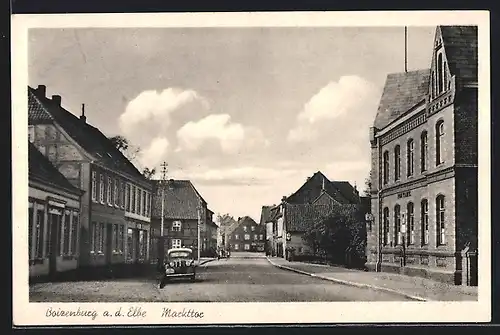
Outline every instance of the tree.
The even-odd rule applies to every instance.
[[[364,196],[369,197],[371,197],[371,190],[372,182],[371,184],[372,176],[372,172],[370,169],[369,177],[365,179],[365,185]]]
[[[140,166],[139,162],[137,162],[137,158],[141,151],[140,147],[138,146],[131,145],[128,139],[121,135],[117,135],[108,138],[115,147],[135,166]],[[144,167],[142,173],[146,179],[150,179],[154,176],[156,172],[156,168],[152,168]]]
[[[355,205],[339,205],[327,218],[315,222],[311,225],[311,229],[302,236],[304,240],[313,250],[336,264],[351,265],[362,265],[365,261],[366,235],[366,229],[364,219],[364,214],[359,206]]]
[[[230,214],[226,213],[227,214],[222,214],[222,216],[219,212],[217,215],[217,220],[221,228],[222,227],[228,227],[232,225],[235,221],[235,220]]]

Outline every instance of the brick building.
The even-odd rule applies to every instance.
[[[273,237],[271,243],[273,247],[272,254],[281,257],[285,257],[287,248],[293,248],[296,255],[306,255],[311,253],[310,247],[305,242],[302,238],[305,231],[315,223],[326,218],[338,206],[360,204],[360,198],[359,193],[356,188],[346,181],[331,181],[322,173],[319,171],[307,178],[306,182],[294,193],[288,197],[283,197],[281,204],[271,209],[270,216],[274,223],[273,228]]]
[[[264,252],[265,247],[265,226],[260,225],[251,218],[246,216],[238,219],[237,224],[229,235],[227,236],[231,252],[232,251]]]
[[[28,143],[29,188],[28,209],[28,235],[29,273],[30,277],[49,275],[52,276],[57,273],[76,269],[78,265],[80,220],[80,197],[84,192],[71,184],[34,145]]]
[[[478,108],[477,95],[477,27],[447,26],[437,26],[435,36],[430,69],[388,75],[374,124],[370,131],[372,166],[371,194],[372,198],[373,229],[368,232],[367,265],[370,269],[378,269],[428,277],[452,283],[460,283],[462,275],[462,261],[461,252],[467,246],[473,249],[477,248],[477,194],[478,190],[477,177],[478,134],[477,129]]]
[[[79,267],[109,266],[131,263],[143,263],[149,261],[150,204],[151,184],[99,129],[87,123],[82,105],[82,115],[78,118],[61,106],[61,96],[55,95],[50,98],[46,97],[46,86],[40,85],[36,90],[28,86],[29,139],[74,186],[83,190],[80,207],[80,224]]]
[[[200,222],[200,230],[201,248],[200,253],[204,253],[210,249],[216,247],[217,239],[217,234],[214,230],[216,226],[213,222],[213,212],[207,208],[207,203],[189,180],[179,180],[169,179],[163,186],[162,181],[156,180],[153,181],[153,199],[152,218],[153,236],[156,238],[160,236],[161,228],[162,186],[164,191],[164,236],[165,250],[176,247],[187,247],[192,248],[197,257],[198,239],[198,222]],[[157,257],[156,245],[153,243],[154,252],[152,254]]]

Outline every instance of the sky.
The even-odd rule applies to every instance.
[[[404,27],[326,27],[266,28],[251,27],[247,28],[113,28],[29,29],[29,86],[47,85],[47,95],[62,95],[62,106],[79,116],[83,102],[88,123],[98,128],[107,136],[122,135],[141,151],[134,162],[139,169],[146,167],[159,169],[164,160],[168,165],[167,179],[190,179],[215,213],[228,213],[236,217],[248,215],[258,221],[262,206],[280,203],[281,197],[293,194],[315,171],[321,171],[331,180],[348,181],[363,192],[370,167],[369,128],[373,123],[387,74],[404,71]],[[435,27],[408,27],[408,70],[429,68]]]

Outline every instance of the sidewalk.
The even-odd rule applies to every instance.
[[[380,290],[404,295],[410,298],[421,301],[477,301],[477,287],[465,287],[443,283],[424,278],[381,272],[367,272],[325,265],[300,262],[290,262],[282,258],[268,257],[268,261],[273,265],[284,269],[327,280],[343,284]]]

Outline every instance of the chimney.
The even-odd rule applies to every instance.
[[[46,97],[46,86],[44,85],[38,85],[37,89],[36,90],[39,95],[43,97]]]
[[[84,123],[86,123],[85,108],[85,104],[82,104],[82,113],[80,117],[80,120]]]
[[[61,106],[61,96],[59,95],[52,95],[52,99],[53,103],[57,105],[57,106]]]

